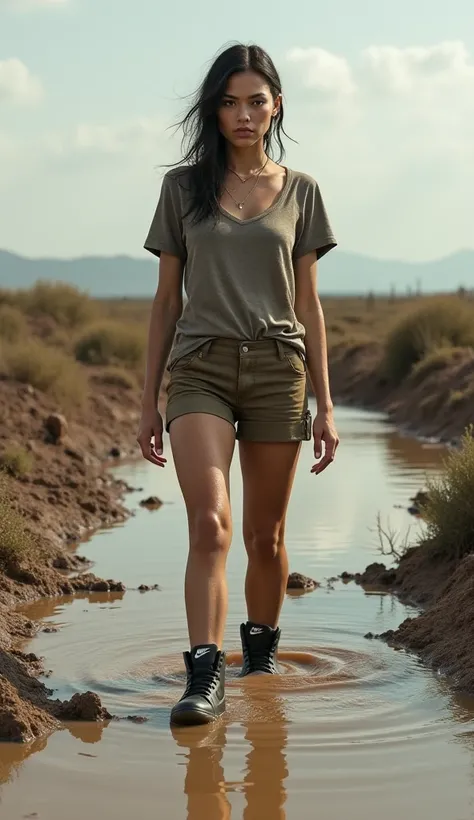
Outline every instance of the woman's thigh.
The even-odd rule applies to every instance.
[[[283,537],[285,518],[301,447],[300,442],[283,442],[275,443],[240,441],[239,445],[243,484],[243,528],[245,539],[266,542]]]
[[[212,517],[224,526],[230,525],[229,474],[235,443],[235,430],[231,424],[220,417],[204,413],[188,413],[177,418],[170,424],[170,438],[174,462],[179,482],[186,506],[191,527]]]

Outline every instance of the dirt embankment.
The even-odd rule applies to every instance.
[[[373,341],[350,346],[335,344],[330,353],[330,379],[334,400],[340,403],[384,411],[394,423],[408,432],[446,442],[457,442],[468,425],[474,421],[474,350],[467,348],[455,349],[451,355],[435,360],[432,364],[414,371],[395,387],[382,375],[380,366],[383,355],[383,349],[380,343]]]
[[[22,516],[26,537],[34,543],[34,552],[27,551],[0,572],[0,740],[30,740],[55,728],[59,721],[67,719],[103,720],[111,717],[93,692],[77,695],[65,703],[51,700],[49,690],[36,678],[42,671],[42,663],[36,656],[18,651],[19,643],[35,634],[37,626],[15,610],[17,605],[44,596],[68,595],[80,590],[124,590],[123,584],[114,580],[99,579],[88,571],[88,560],[75,554],[74,546],[97,528],[123,521],[128,514],[121,500],[128,487],[110,475],[106,468],[124,458],[138,455],[135,438],[139,413],[140,390],[100,383],[98,370],[97,383],[90,393],[86,410],[76,409],[67,419],[59,413],[55,401],[30,386],[9,381],[0,381],[0,454],[13,446],[20,447],[29,454],[30,467],[24,474],[8,478],[9,509]]]

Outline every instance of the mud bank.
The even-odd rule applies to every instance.
[[[437,672],[447,677],[454,688],[465,693],[474,694],[474,555],[470,554],[459,561],[434,552],[429,543],[407,550],[396,567],[388,568],[382,563],[373,563],[361,574],[344,573],[342,579],[346,582],[353,580],[367,591],[381,591],[394,594],[404,603],[421,608],[421,613],[402,622],[398,628],[376,636],[395,648],[414,652]]]
[[[111,716],[94,693],[77,694],[68,703],[52,700],[51,693],[38,677],[43,671],[41,660],[32,654],[24,654],[18,648],[25,640],[34,636],[38,627],[16,610],[19,604],[47,596],[71,595],[81,590],[99,590],[124,591],[125,587],[119,581],[99,579],[90,572],[88,559],[76,554],[77,545],[99,528],[122,522],[129,515],[122,501],[128,485],[111,476],[107,468],[124,459],[137,456],[135,437],[140,408],[139,390],[100,383],[100,371],[96,370],[93,377],[98,380],[85,409],[78,409],[66,416],[51,398],[27,385],[0,380],[0,457],[8,448],[17,447],[28,453],[28,469],[17,475],[11,473],[4,478],[7,495],[7,508],[22,521],[23,535],[34,545],[33,549],[20,554],[6,564],[4,559],[0,572],[0,740],[29,741],[58,727],[62,720],[108,720]]]
[[[451,356],[433,362],[431,366],[413,371],[399,386],[394,387],[381,375],[382,347],[377,341],[350,345],[336,344],[330,349],[329,362],[331,386],[335,402],[386,412],[390,421],[407,432],[447,443],[457,443],[468,425],[474,421],[474,351],[468,348],[454,350]]]

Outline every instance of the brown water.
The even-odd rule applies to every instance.
[[[345,570],[359,570],[379,558],[374,530],[377,512],[403,533],[411,526],[414,537],[419,526],[405,511],[410,496],[423,485],[425,474],[438,470],[442,451],[398,436],[380,416],[341,408],[336,414],[342,442],[336,463],[322,477],[310,477],[311,446],[304,447],[290,508],[287,532],[291,567],[324,582],[316,593],[287,597],[282,617],[282,677],[239,680],[238,625],[244,617],[243,581],[245,562],[240,530],[241,491],[236,457],[232,487],[236,536],[229,561],[230,608],[225,647],[229,652],[227,715],[212,728],[169,731],[169,708],[183,690],[184,674],[181,652],[186,646],[182,583],[186,553],[186,520],[172,463],[162,472],[142,462],[119,471],[131,484],[144,488],[128,498],[137,514],[123,526],[100,534],[82,549],[95,560],[97,574],[122,580],[130,587],[159,582],[161,592],[85,595],[79,598],[42,602],[28,609],[29,615],[60,627],[56,634],[40,633],[30,646],[53,671],[48,683],[60,698],[89,688],[98,692],[112,713],[147,717],[145,725],[114,721],[105,727],[73,724],[32,746],[0,746],[0,817],[8,820],[34,816],[45,820],[152,817],[186,820],[300,820],[354,818],[397,820],[405,813],[422,820],[466,820],[474,816],[474,703],[454,696],[444,682],[412,657],[363,637],[398,625],[411,612],[389,596],[367,595],[353,585],[328,587],[324,580]],[[138,500],[153,492],[166,502],[157,513],[139,509]]]

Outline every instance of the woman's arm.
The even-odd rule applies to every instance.
[[[158,286],[152,305],[149,324],[145,378],[142,396],[142,411],[137,440],[145,458],[158,466],[163,466],[166,461],[162,456],[163,448],[162,436],[163,430],[163,423],[157,407],[160,388],[176,330],[176,324],[182,313],[182,289],[183,263],[178,257],[162,252],[160,258],[160,266]]]
[[[316,252],[312,252],[295,259],[294,263],[296,286],[295,311],[298,319],[305,328],[305,341],[307,368],[317,402],[317,414],[313,423],[314,451],[316,459],[321,458],[321,441],[325,443],[324,457],[320,463],[313,466],[312,472],[321,473],[333,460],[339,441],[333,419],[333,405],[330,392],[327,352],[327,339],[323,312],[317,289],[317,267]]]

